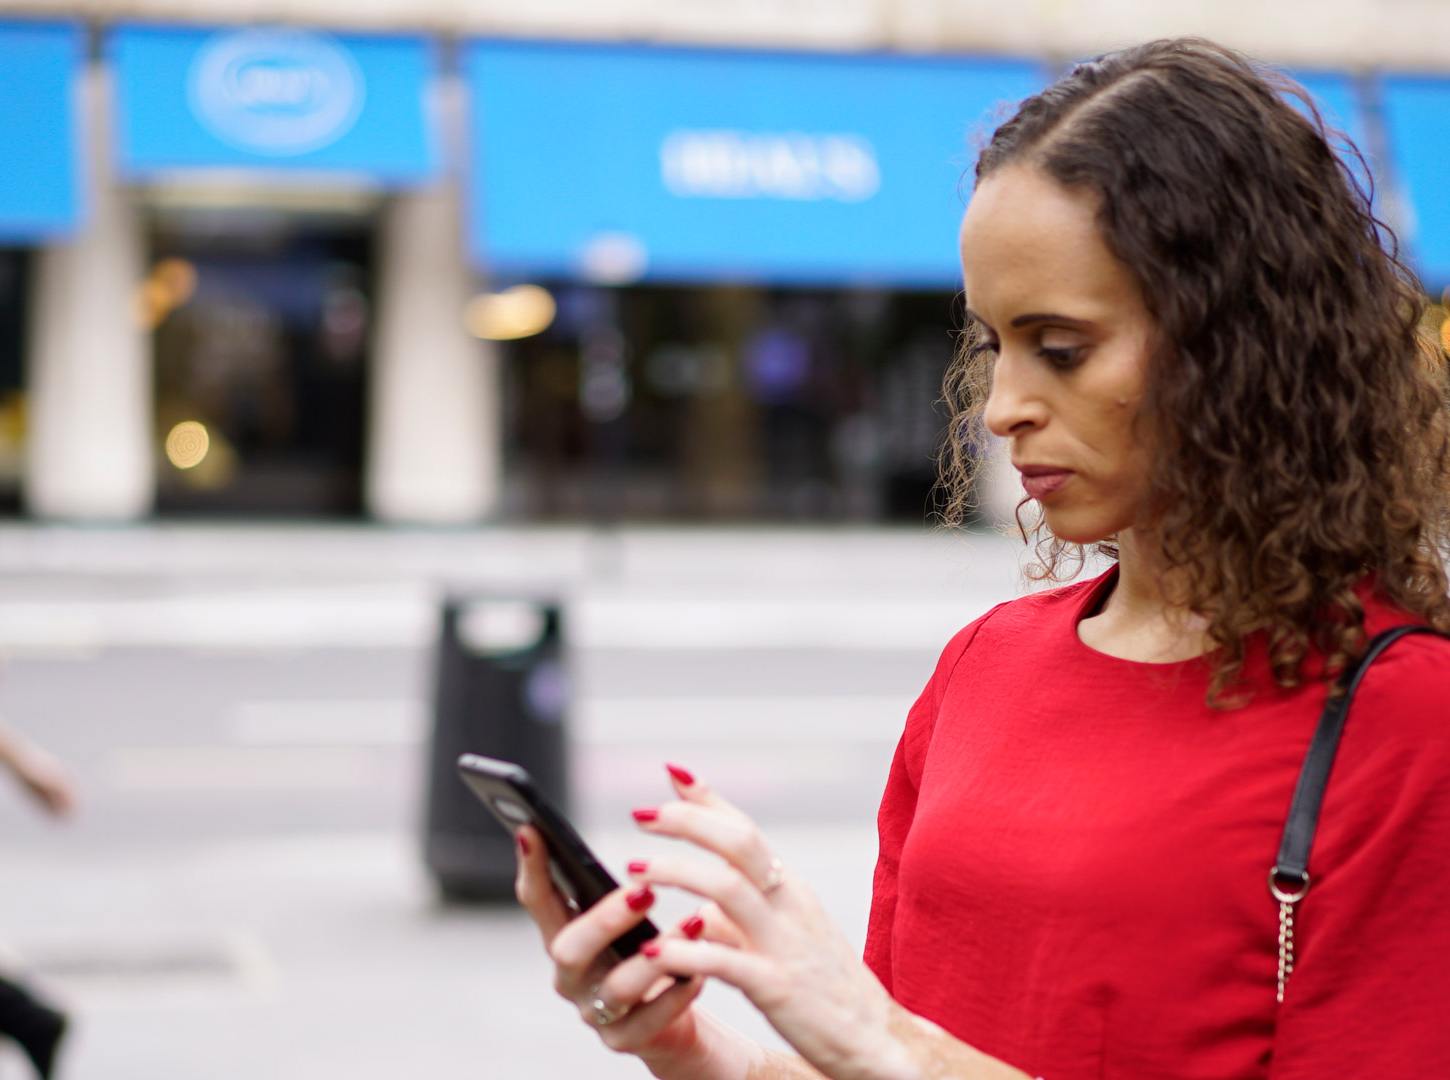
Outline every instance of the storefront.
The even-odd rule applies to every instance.
[[[380,216],[393,193],[433,183],[441,172],[438,139],[426,97],[438,75],[435,47],[420,37],[328,35],[306,31],[125,26],[108,35],[107,48],[117,78],[119,180],[135,193],[142,213],[146,274],[140,301],[153,356],[154,442],[159,449],[155,505],[158,513],[347,517],[364,513],[365,447]]]
[[[921,521],[944,419],[934,407],[958,322],[956,228],[974,135],[985,133],[992,109],[1037,90],[1046,74],[1036,62],[998,59],[804,55],[485,41],[472,44],[462,57],[472,103],[469,235],[474,262],[494,285],[494,307],[506,314],[511,287],[542,285],[555,301],[552,323],[506,348],[508,511],[522,517]],[[516,329],[501,315],[482,335],[508,338]]]
[[[472,100],[470,239],[473,261],[493,282],[500,311],[515,283],[543,284],[557,303],[545,330],[506,346],[508,512],[525,517],[737,518],[920,521],[926,512],[945,418],[935,406],[959,321],[955,232],[975,151],[1010,104],[1040,88],[1048,73],[1037,61],[962,57],[836,56],[480,41],[462,56]],[[1329,124],[1365,150],[1380,171],[1356,79],[1334,71],[1295,71]],[[535,330],[503,318],[499,338]],[[1450,220],[1433,233],[1450,244]]]
[[[0,176],[0,507],[51,517],[137,518],[151,513],[372,519],[413,522],[583,519],[921,521],[945,419],[935,403],[960,323],[956,231],[976,149],[1009,108],[1051,75],[1033,59],[776,52],[471,39],[451,49],[424,35],[127,24],[91,30],[100,61],[86,66],[87,35],[72,25],[0,22],[0,138],[30,150]],[[1450,281],[1449,81],[1299,72],[1327,119],[1370,152],[1380,211],[1400,228],[1417,266],[1436,290]],[[1371,83],[1380,112],[1361,107]]]
[[[26,445],[26,346],[36,247],[62,239],[80,226],[79,163],[76,156],[74,86],[81,61],[82,33],[72,24],[0,21],[0,98],[6,105],[0,112],[0,145],[17,150],[5,155],[5,167],[0,170],[0,515],[19,512]]]

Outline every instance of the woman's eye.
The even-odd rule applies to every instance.
[[[1066,370],[1075,367],[1081,362],[1082,346],[1068,347],[1048,347],[1044,346],[1039,348],[1039,356],[1045,360],[1055,369]]]
[[[994,355],[998,353],[1000,346],[997,341],[984,339],[976,342],[973,346],[974,353],[979,354],[989,354]]]

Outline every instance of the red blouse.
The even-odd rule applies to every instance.
[[[1282,1006],[1275,1003],[1278,916],[1266,884],[1294,785],[1327,691],[1321,681],[1288,691],[1272,687],[1262,647],[1250,653],[1246,672],[1260,690],[1245,708],[1215,712],[1204,704],[1209,672],[1205,660],[1150,665],[1111,657],[1081,643],[1075,626],[1115,578],[1116,568],[1096,579],[1000,604],[955,635],[908,716],[879,813],[880,846],[865,960],[898,1002],[985,1052],[1046,1080],[1385,1077],[1450,1077],[1450,642],[1423,634],[1395,643],[1360,684],[1330,781],[1310,865],[1313,886],[1297,912],[1295,968]],[[1412,620],[1366,595],[1368,631]]]

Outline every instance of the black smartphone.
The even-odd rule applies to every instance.
[[[549,855],[549,870],[555,886],[575,913],[586,910],[620,886],[561,812],[551,805],[534,784],[526,770],[514,763],[472,754],[462,754],[456,765],[464,782],[511,835],[522,825],[531,825],[543,836]],[[636,953],[642,944],[658,935],[658,929],[648,918],[611,943],[611,951],[621,960]]]

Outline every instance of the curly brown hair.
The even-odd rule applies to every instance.
[[[1102,237],[1137,280],[1156,328],[1141,419],[1154,447],[1145,516],[1181,589],[1172,599],[1205,620],[1215,655],[1208,704],[1226,708],[1248,699],[1242,681],[1246,635],[1265,630],[1275,682],[1298,686],[1311,648],[1332,674],[1364,650],[1364,612],[1354,587],[1371,574],[1381,596],[1439,629],[1450,630],[1450,603],[1443,557],[1450,531],[1450,429],[1444,356],[1421,332],[1424,292],[1399,257],[1393,233],[1375,216],[1369,187],[1346,160],[1364,162],[1346,138],[1330,130],[1302,87],[1233,51],[1199,39],[1154,41],[1082,63],[1020,108],[991,135],[976,164],[977,181],[1009,163],[1030,163],[1068,187],[1097,193]],[[970,516],[992,361],[968,329],[943,386],[952,419],[941,457],[944,522],[959,526]],[[1085,549],[1052,536],[1042,520],[1022,527],[1022,539],[1036,542],[1036,578],[1067,581],[1084,565]],[[1095,548],[1117,557],[1109,537]]]

